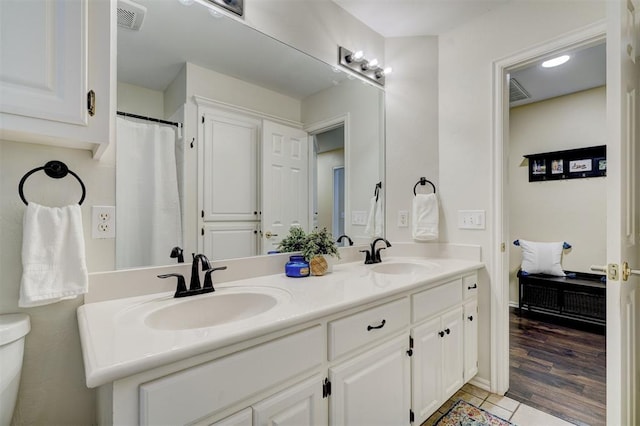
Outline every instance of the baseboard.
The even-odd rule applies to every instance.
[[[519,308],[519,306],[518,302],[516,302],[510,301],[509,303],[509,307],[515,308]]]
[[[486,379],[482,378],[481,378],[476,375],[476,376],[471,379],[468,383],[469,383],[481,389],[491,392],[491,390],[490,381]]]

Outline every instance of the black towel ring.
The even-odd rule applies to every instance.
[[[80,184],[82,189],[82,195],[78,204],[81,206],[85,198],[86,192],[85,185],[78,175],[72,171],[68,169],[67,165],[60,161],[54,160],[48,162],[43,166],[32,169],[23,176],[19,184],[19,195],[25,205],[29,205],[25,197],[23,191],[23,186],[27,178],[32,174],[38,171],[43,170],[50,177],[56,179],[62,178],[70,174],[76,178]]]
[[[419,181],[415,184],[413,190],[414,196],[416,196],[417,195],[416,190],[417,186],[420,185],[424,186],[425,185],[428,183],[432,186],[434,195],[436,193],[436,189],[434,184],[430,181],[425,178],[426,177],[421,177]]]

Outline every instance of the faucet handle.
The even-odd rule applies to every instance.
[[[210,291],[216,291],[213,287],[212,279],[211,274],[215,271],[222,270],[226,270],[228,266],[221,266],[223,267],[219,267],[208,269],[205,273],[205,277],[203,287],[203,289],[207,289],[209,288],[213,289]]]
[[[163,279],[171,277],[177,277],[177,288],[174,297],[180,297],[179,295],[186,293],[187,291],[185,280],[183,275],[175,273],[168,273],[170,274],[165,274],[159,275],[156,277]]]
[[[365,260],[365,264],[370,264],[374,263],[373,261],[371,252],[369,250],[365,249],[366,250],[360,250],[360,252],[362,252],[366,254]]]

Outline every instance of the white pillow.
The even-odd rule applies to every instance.
[[[532,274],[541,273],[556,276],[566,276],[562,268],[561,261],[563,250],[563,242],[551,242],[547,243],[541,242],[533,242],[520,239],[519,241],[522,252],[522,257],[521,270],[527,273]]]

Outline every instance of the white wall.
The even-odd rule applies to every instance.
[[[480,274],[479,309],[479,378],[488,382],[491,376],[490,365],[491,343],[490,324],[491,292],[491,279],[499,279],[490,269],[494,254],[500,250],[492,245],[492,161],[492,63],[604,18],[605,14],[604,2],[580,2],[556,0],[552,2],[511,2],[441,36],[439,42],[439,116],[440,196],[442,213],[445,217],[441,231],[441,242],[478,244],[482,247],[483,261],[488,265],[487,272]],[[485,230],[458,230],[455,218],[459,209],[479,209],[487,211]]]
[[[413,187],[420,177],[425,177],[434,183],[439,190],[438,135],[438,39],[434,37],[387,38],[386,43],[385,65],[393,67],[393,72],[386,80],[386,185],[384,189],[386,200],[386,236],[391,241],[412,241],[411,227],[401,228],[397,226],[397,210],[407,210],[410,214],[413,195]],[[427,192],[423,187],[416,190]]]
[[[43,425],[88,425],[94,423],[95,411],[94,391],[86,388],[75,312],[82,300],[60,302],[54,305],[23,310],[17,307],[20,277],[22,272],[20,259],[23,205],[17,194],[18,181],[27,171],[52,159],[62,160],[81,176],[87,186],[87,198],[82,207],[85,230],[86,251],[89,272],[111,270],[114,264],[114,240],[91,240],[88,227],[91,205],[113,205],[115,201],[115,168],[111,155],[100,162],[93,161],[89,151],[47,147],[39,145],[0,141],[0,272],[0,313],[25,311],[31,315],[33,329],[26,340],[25,359],[16,416],[16,424]],[[329,0],[303,2],[250,0],[245,3],[247,10],[247,23],[263,31],[328,62],[334,63],[338,44],[362,47],[383,56],[383,39]],[[42,186],[30,184],[25,193],[44,204],[74,201],[76,192],[68,191],[73,200],[62,199],[61,194],[52,190],[52,183],[48,180]],[[56,181],[56,185],[67,185]]]
[[[533,241],[566,241],[572,245],[572,250],[565,250],[562,263],[565,270],[589,273],[589,265],[602,264],[606,258],[606,206],[602,199],[606,190],[605,183],[606,177],[535,182],[528,182],[528,166],[523,161],[523,155],[602,145],[606,142],[606,89],[601,87],[573,94],[511,109],[509,121],[510,127],[509,144],[509,192],[510,242],[520,238]],[[510,301],[517,304],[519,291],[516,276],[521,260],[520,249],[510,243]]]
[[[334,192],[333,184],[334,168],[344,166],[344,149],[336,149],[318,154],[317,159],[317,220],[319,229],[325,227],[335,238],[339,236],[333,229],[333,210],[334,202],[333,198]]]

